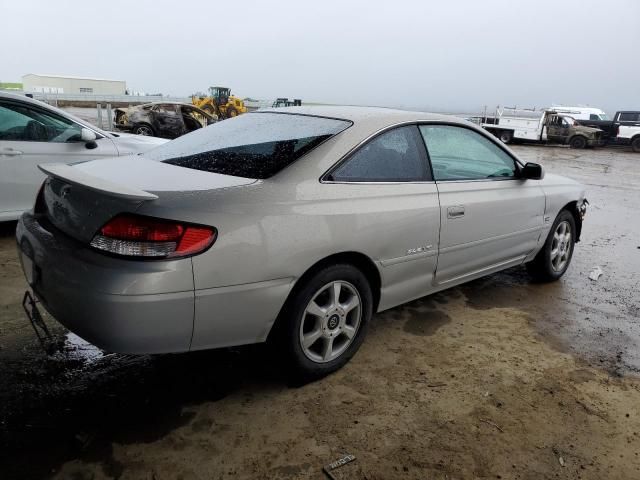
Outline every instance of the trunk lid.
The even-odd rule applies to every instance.
[[[46,164],[38,167],[49,176],[42,191],[42,198],[47,218],[58,228],[72,237],[84,242],[90,242],[97,230],[118,213],[133,213],[145,202],[152,202],[169,193],[220,189],[252,184],[257,180],[199,171],[160,162],[133,155],[129,156],[97,160],[72,165],[58,164]]]

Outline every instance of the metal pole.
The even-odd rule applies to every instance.
[[[102,121],[102,106],[99,102],[97,105],[97,125],[99,128],[103,128]]]
[[[112,107],[110,103],[107,103],[106,105],[107,119],[108,131],[113,131],[113,122]]]

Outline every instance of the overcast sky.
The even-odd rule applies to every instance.
[[[549,106],[553,103],[593,105],[607,110],[640,108],[640,0],[540,0],[332,1],[197,1],[105,0],[64,1],[0,0],[0,81],[19,81],[27,72],[123,79],[129,89],[184,96],[216,84],[230,87],[239,96],[268,99],[281,96],[319,102],[392,106],[439,111],[478,111],[485,105]]]

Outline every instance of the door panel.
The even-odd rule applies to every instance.
[[[381,267],[382,289],[379,310],[387,309],[425,295],[431,292],[437,260],[437,251],[440,223],[440,209],[437,188],[434,182],[425,183],[371,184],[321,184],[322,193],[333,200],[322,203],[308,209],[328,212],[327,223],[330,231],[327,235],[327,244],[340,251],[362,251]]]
[[[157,130],[156,135],[166,138],[176,138],[184,134],[186,131],[182,116],[177,110],[177,106],[173,104],[159,104],[154,107],[151,114],[153,118],[153,128]]]
[[[444,125],[421,125],[420,130],[424,138],[438,188],[441,208],[440,216],[441,222],[438,263],[435,278],[435,284],[454,283],[475,275],[521,260],[535,248],[542,228],[545,203],[544,193],[536,181],[518,179],[518,166],[513,157],[491,137],[467,127]]]
[[[559,143],[565,143],[568,137],[569,133],[569,125],[562,117],[553,115],[549,117],[548,124],[547,140]]]
[[[60,162],[69,163],[103,157],[114,156],[118,154],[114,144],[109,138],[96,139],[98,147],[93,149],[87,149],[84,142],[60,143],[28,141],[0,141],[0,212],[22,212],[29,209],[33,206],[38,189],[46,177],[37,167],[39,164]],[[3,155],[9,148],[23,153],[13,156]]]
[[[498,180],[490,181],[446,182],[438,183],[441,207],[441,225],[439,255],[436,276],[436,284],[445,283],[470,274],[523,258],[535,248],[543,225],[544,195],[538,183],[531,180]],[[457,211],[464,205],[463,215],[451,216],[451,210]]]
[[[41,163],[62,162],[69,163],[101,157],[118,155],[117,150],[112,140],[105,137],[96,140],[97,148],[87,149],[85,142],[81,141],[81,133],[83,126],[42,106],[11,99],[0,101],[0,216],[7,218],[17,218],[21,212],[30,208],[33,204],[38,189],[45,177],[36,166]]]

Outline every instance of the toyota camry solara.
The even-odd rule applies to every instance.
[[[476,126],[456,118],[422,113],[358,107],[300,107],[255,112],[212,125],[139,155],[67,165],[47,164],[40,167],[48,176],[31,210],[18,223],[17,236],[24,272],[35,294],[52,316],[78,335],[109,351],[131,353],[180,352],[274,340],[300,374],[324,375],[344,365],[360,347],[373,314],[412,300],[521,263],[539,280],[557,280],[567,269],[580,234],[586,203],[583,187],[572,180],[545,173],[540,165],[521,162],[513,152]]]

